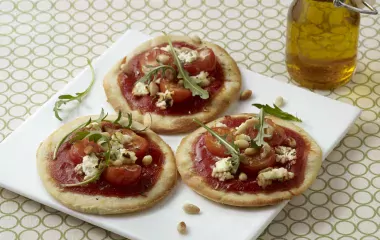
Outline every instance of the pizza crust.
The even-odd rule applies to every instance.
[[[183,139],[180,144],[177,150],[176,155],[177,168],[184,182],[197,193],[213,201],[228,205],[246,207],[271,205],[276,204],[284,200],[290,199],[294,196],[302,194],[313,182],[317,176],[322,162],[322,151],[315,141],[301,128],[288,121],[283,120],[272,116],[265,116],[271,119],[278,125],[291,129],[301,135],[310,146],[309,154],[306,162],[304,182],[299,187],[290,189],[286,191],[279,191],[271,193],[257,193],[253,194],[249,193],[239,193],[215,190],[208,185],[205,180],[196,173],[193,169],[192,153],[193,151],[193,144],[202,133],[207,131],[201,127]],[[225,117],[222,117],[208,124],[209,127],[213,127],[218,122],[222,121]],[[234,115],[234,117],[246,116],[251,117],[256,115],[252,114],[241,114],[239,115]]]
[[[90,116],[85,116],[77,119],[62,126],[48,137],[39,147],[37,151],[37,166],[40,177],[47,191],[56,199],[64,205],[74,210],[86,213],[97,214],[118,214],[139,211],[150,207],[169,194],[175,185],[177,177],[174,154],[171,149],[159,136],[149,129],[145,131],[146,136],[159,146],[165,157],[165,162],[162,171],[158,180],[149,192],[145,193],[145,196],[129,197],[122,198],[114,197],[107,197],[99,195],[87,195],[65,191],[61,188],[51,176],[48,167],[52,157],[52,153],[59,142],[64,136],[81,124],[87,121]],[[132,126],[138,129],[142,129],[145,127],[134,121]],[[108,116],[107,120],[115,120],[117,116]],[[96,119],[99,117],[94,115],[92,119]],[[119,122],[127,121],[124,119]]]
[[[132,110],[122,93],[118,83],[118,77],[121,71],[120,68],[123,59],[118,61],[111,69],[104,78],[103,85],[108,101],[116,111],[122,111],[124,116],[128,113],[132,113],[134,119],[143,123],[157,133],[183,133],[197,128],[197,126],[191,119],[196,118],[203,122],[207,122],[212,120],[225,111],[231,103],[237,100],[240,94],[241,80],[240,71],[236,63],[224,49],[212,43],[203,41],[199,43],[195,41],[191,38],[186,36],[170,36],[172,41],[181,41],[190,43],[198,47],[207,47],[213,50],[217,59],[221,65],[224,71],[225,81],[221,89],[214,95],[212,100],[207,107],[208,112],[201,112],[184,116],[167,116],[154,113],[143,113],[138,110]],[[167,42],[166,36],[160,36],[144,43],[134,50],[130,55],[126,57],[126,61],[143,52],[153,47]]]

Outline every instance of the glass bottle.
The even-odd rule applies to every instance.
[[[351,0],[341,0],[345,6],[354,6],[350,8],[344,7],[336,7],[336,0],[294,0],[288,12],[286,55],[286,63],[289,74],[292,78],[303,86],[314,89],[331,89],[344,84],[348,82],[355,71],[357,54],[360,20],[360,13],[352,10],[355,6]]]

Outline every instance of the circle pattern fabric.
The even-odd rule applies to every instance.
[[[284,54],[287,10],[292,0],[229,0],[224,2],[216,0],[182,0],[84,1],[19,1],[1,0],[0,5],[0,141],[17,128],[21,123],[82,70],[86,65],[86,58],[93,59],[100,55],[128,29],[135,29],[154,36],[163,31],[175,34],[196,34],[225,48],[241,66],[290,84],[294,84],[287,74]],[[380,17],[363,15],[361,23],[360,49],[356,74],[347,85],[331,91],[314,91],[319,94],[360,107],[364,111],[345,137],[324,162],[317,179],[310,189],[300,196],[293,198],[262,234],[259,239],[379,239],[380,205],[380,50]],[[63,239],[124,239],[116,235],[49,208],[4,189],[0,189],[0,240],[25,239],[29,240],[40,239],[46,240]]]

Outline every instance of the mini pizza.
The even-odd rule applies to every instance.
[[[271,116],[264,117],[264,114],[258,116],[251,114],[240,114],[242,115],[227,116],[219,119],[195,131],[183,139],[176,153],[177,168],[184,182],[200,195],[222,204],[246,207],[271,205],[300,194],[310,186],[316,177],[322,161],[320,148],[312,138],[301,128],[287,121]]]
[[[123,119],[119,113],[119,117],[109,117],[99,116],[97,120],[91,120],[90,116],[82,117],[64,125],[46,139],[40,146],[37,152],[37,163],[39,174],[47,191],[57,200],[71,209],[82,212],[96,214],[117,214],[138,211],[152,206],[169,193],[176,183],[176,174],[175,159],[171,148],[157,135],[149,129],[143,129],[142,125],[129,119]],[[93,119],[98,117],[93,115]]]
[[[187,132],[198,127],[192,120],[194,117],[206,122],[213,120],[221,113],[234,101],[238,98],[241,85],[241,75],[236,63],[224,49],[210,42],[202,41],[198,37],[193,38],[182,36],[159,36],[141,45],[131,54],[118,62],[105,77],[103,85],[109,102],[117,112],[121,110],[123,114],[132,113],[135,120],[142,122],[146,125],[150,123],[150,128],[157,133],[174,133]]]

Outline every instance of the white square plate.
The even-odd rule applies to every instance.
[[[0,144],[0,186],[73,216],[121,235],[134,239],[176,239],[180,237],[176,229],[177,224],[181,221],[185,221],[188,226],[189,233],[180,239],[227,239],[246,240],[256,238],[284,206],[286,202],[273,206],[247,209],[224,206],[207,200],[195,193],[179,181],[172,194],[166,198],[153,208],[139,213],[114,216],[97,216],[78,213],[71,210],[60,204],[46,192],[37,174],[35,154],[38,146],[49,134],[63,124],[55,118],[52,109],[59,94],[71,94],[84,90],[91,78],[91,71],[87,68],[73,80],[61,91],[53,97]],[[272,103],[277,96],[283,96],[286,101],[285,111],[295,113],[303,120],[302,127],[313,136],[323,150],[324,159],[346,133],[360,112],[358,108],[320,96],[309,91],[266,77],[241,68],[243,80],[243,89],[252,89],[254,97],[250,100],[236,103],[228,109],[228,113],[257,112],[251,103]],[[139,32],[128,31],[109,49],[94,64],[96,75],[96,82],[90,94],[79,107],[73,110],[65,119],[68,121],[80,116],[99,113],[102,106],[110,113],[114,113],[113,109],[108,105],[102,85],[103,77],[115,62],[123,57],[141,43],[151,38]],[[181,208],[185,202],[190,202],[200,207],[202,212],[200,215],[186,215]],[[178,136],[162,136],[175,151],[183,135]]]

